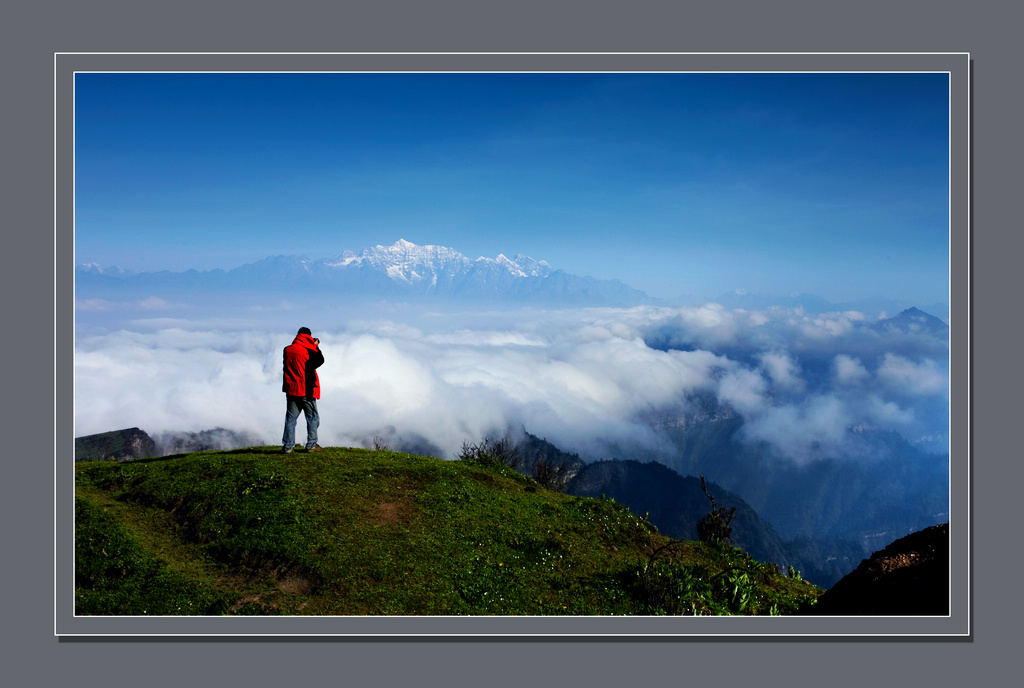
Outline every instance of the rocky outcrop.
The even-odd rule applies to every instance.
[[[155,456],[157,452],[154,441],[148,434],[137,427],[75,438],[75,461],[118,460],[118,461]]]
[[[949,615],[949,523],[927,528],[899,539],[862,562],[854,571],[844,577],[822,595],[807,613],[820,616],[880,615],[887,616]]]
[[[157,434],[154,439],[157,455],[162,456],[211,450],[224,451],[240,448],[263,445],[262,439],[248,432],[238,432],[219,427],[213,429],[196,432],[165,432]]]

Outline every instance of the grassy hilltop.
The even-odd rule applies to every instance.
[[[486,458],[448,461],[387,451],[327,447],[323,452],[283,454],[274,446],[117,462],[109,461],[76,463],[76,614],[181,615],[198,614],[429,615],[791,614],[814,600],[821,590],[725,544],[672,541],[615,501],[570,496],[547,489],[514,470]]]

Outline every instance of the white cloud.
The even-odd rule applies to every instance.
[[[111,310],[117,305],[110,301],[102,299],[82,299],[75,302],[76,311],[87,312],[106,312]]]
[[[799,366],[788,354],[776,352],[766,352],[757,356],[776,389],[794,393],[804,391],[804,382],[800,376]]]
[[[870,374],[859,359],[845,354],[837,354],[834,359],[834,375],[837,382],[841,385],[857,385],[868,379]]]
[[[260,352],[251,349],[230,351],[215,349],[216,334],[202,333],[190,338],[179,331],[170,330],[156,335],[122,332],[78,343],[75,356],[75,432],[79,435],[135,426],[154,432],[169,430],[197,431],[218,426],[242,430],[258,429],[269,423],[268,411],[260,401],[269,385],[280,387],[279,373]]]
[[[144,310],[165,310],[177,308],[181,308],[183,304],[177,304],[158,297],[149,297],[137,302],[138,307]]]
[[[934,360],[924,360],[918,363],[898,355],[887,353],[877,373],[879,379],[891,388],[901,393],[916,396],[942,394],[948,389],[948,375]]]
[[[888,427],[902,428],[911,424],[915,419],[914,409],[901,407],[897,402],[886,400],[874,394],[867,397],[866,402],[863,406],[865,418],[873,424]]]
[[[854,311],[846,311],[821,314],[811,317],[805,317],[800,325],[805,336],[817,339],[842,336],[850,333],[858,323],[864,321],[865,317],[862,313]]]
[[[719,399],[734,408],[747,418],[755,418],[761,415],[770,404],[767,394],[768,388],[767,382],[759,372],[743,369],[737,369],[730,372],[722,378],[719,387]]]
[[[920,436],[942,432],[915,401],[942,402],[948,376],[942,362],[885,352],[886,339],[857,327],[857,314],[841,313],[810,317],[797,310],[741,311],[710,304],[699,308],[588,309],[575,311],[451,314],[421,313],[407,321],[365,319],[318,331],[326,361],[321,370],[321,444],[351,444],[393,428],[404,434],[417,434],[453,455],[465,439],[476,441],[488,432],[521,425],[573,452],[596,443],[630,443],[661,450],[667,445],[643,419],[683,413],[689,394],[710,393],[744,417],[750,440],[764,441],[795,457],[839,447],[849,426],[861,424],[911,431]],[[251,327],[251,323],[150,319],[113,333],[81,334],[76,343],[75,404],[76,436],[138,425],[149,433],[202,430],[219,426],[255,434],[271,445],[279,442],[285,407],[281,386],[281,349],[291,342],[296,328]]]
[[[854,419],[845,403],[839,399],[831,396],[809,397],[800,404],[769,408],[744,426],[745,435],[751,440],[768,442],[791,458],[802,459],[830,455],[840,450]]]
[[[547,344],[542,338],[524,333],[511,331],[483,331],[461,330],[450,334],[435,334],[425,337],[429,342],[442,345],[490,347],[541,347]]]

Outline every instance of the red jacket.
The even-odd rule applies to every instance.
[[[284,348],[283,355],[283,386],[282,391],[289,395],[303,397],[310,399],[320,399],[319,379],[316,369],[323,364],[324,358],[316,343],[310,335],[304,334],[298,334],[290,346]]]

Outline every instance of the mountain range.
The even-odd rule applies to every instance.
[[[215,292],[228,292],[234,301],[262,304],[268,295],[290,294],[298,290],[325,300],[334,297],[343,302],[377,302],[381,300],[420,301],[451,301],[487,304],[501,303],[561,307],[629,307],[662,301],[617,280],[604,280],[571,274],[525,255],[470,258],[452,248],[436,245],[417,245],[403,239],[389,246],[380,245],[356,251],[348,250],[327,258],[312,259],[297,255],[275,255],[231,269],[138,272],[118,266],[105,267],[95,263],[81,263],[75,267],[76,299],[104,299],[122,302],[152,298],[185,299]],[[894,313],[909,306],[900,300],[878,298],[838,303],[808,293],[783,296],[737,291],[717,296],[714,301],[729,308],[762,309],[773,307],[798,308],[809,314],[853,310],[872,314]],[[929,311],[948,316],[948,304],[938,303],[926,306]],[[936,317],[927,323],[918,322],[927,332],[946,325]],[[681,301],[692,301],[695,297],[681,297]]]
[[[911,303],[902,299],[877,296],[838,302],[813,294],[801,293],[785,295],[752,293],[740,290],[714,296],[712,301],[731,309],[762,310],[778,307],[789,309],[798,309],[807,314],[816,314],[833,312],[856,311],[875,316],[908,310],[919,311]],[[943,301],[924,305],[924,310],[949,318],[949,305]]]
[[[301,289],[304,294],[334,295],[348,299],[379,299],[384,298],[448,300],[487,302],[501,301],[546,305],[627,307],[655,301],[650,296],[617,280],[601,280],[586,276],[573,275],[521,254],[511,259],[503,255],[470,259],[452,248],[430,245],[422,246],[401,240],[390,246],[377,246],[357,252],[349,250],[335,256],[316,260],[300,256],[274,256],[229,270],[136,272],[117,267],[105,268],[95,264],[83,264],[76,267],[76,297],[81,298],[138,298],[200,294],[209,290],[228,291],[237,296],[258,296],[273,292]]]

